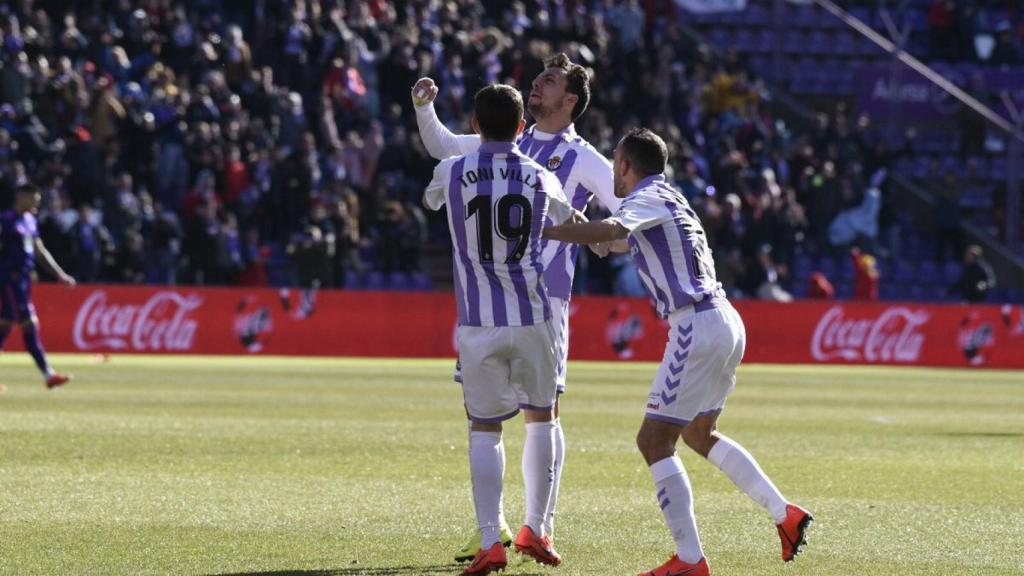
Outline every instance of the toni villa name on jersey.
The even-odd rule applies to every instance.
[[[536,175],[528,172],[524,174],[521,169],[509,167],[501,167],[497,169],[500,179],[512,182],[519,182],[528,187],[536,191],[540,189],[542,185]],[[466,171],[459,176],[459,182],[465,188],[482,181],[493,181],[495,178],[495,171],[493,167],[478,167],[478,168]]]

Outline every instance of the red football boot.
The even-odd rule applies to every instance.
[[[786,517],[784,521],[777,525],[782,547],[782,558],[784,562],[793,561],[806,543],[805,532],[812,524],[814,519],[809,512],[798,506],[790,504],[786,508]]]
[[[53,389],[61,386],[65,384],[71,380],[72,376],[55,373],[46,378],[46,387],[49,389]]]
[[[507,558],[504,547],[501,542],[496,543],[487,550],[481,548],[477,553],[470,564],[462,573],[463,576],[481,576],[504,570],[507,565]]]
[[[559,566],[561,563],[561,558],[555,550],[548,536],[537,537],[530,527],[524,525],[519,532],[514,543],[516,551],[532,558],[539,563],[552,566]]]
[[[637,576],[710,576],[710,569],[708,564],[706,558],[702,558],[697,564],[688,564],[679,559],[677,555],[673,555],[665,564],[651,571],[642,573]]]

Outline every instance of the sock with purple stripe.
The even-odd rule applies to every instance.
[[[676,544],[677,555],[683,562],[695,564],[704,556],[700,542],[693,509],[692,489],[686,472],[679,457],[674,456],[657,461],[649,467],[656,488],[658,500],[667,525]]]

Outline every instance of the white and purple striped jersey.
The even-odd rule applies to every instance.
[[[487,142],[480,145],[476,152],[443,160],[436,168],[424,196],[425,205],[436,211],[447,204],[449,229],[452,236],[455,290],[459,324],[463,326],[529,326],[550,320],[551,313],[547,290],[541,280],[543,272],[550,264],[550,256],[542,250],[541,235],[545,221],[562,223],[574,214],[556,177],[524,155],[512,142]]]
[[[669,184],[663,175],[654,175],[641,180],[636,187],[623,201],[618,211],[608,219],[621,225],[629,231],[628,242],[640,276],[661,318],[666,318],[674,311],[720,294],[721,284],[717,281],[714,263],[701,222],[682,194]]]
[[[571,124],[559,134],[543,133],[533,125],[521,135],[518,145],[521,152],[556,175],[566,195],[573,209],[584,211],[590,200],[596,196],[602,205],[614,214],[622,201],[614,195],[612,163],[575,132],[575,126]],[[417,120],[421,137],[427,150],[434,158],[441,159],[475,151],[481,143],[478,135],[454,135],[438,119],[432,104],[416,108]],[[545,243],[545,253],[550,252],[551,263],[544,275],[544,281],[550,296],[566,300],[570,297],[579,246],[550,241]]]

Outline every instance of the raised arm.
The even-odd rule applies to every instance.
[[[612,213],[617,212],[622,200],[615,195],[614,188],[614,179],[612,163],[608,159],[595,149],[588,145],[585,153],[581,155],[578,161],[583,161],[580,179],[586,188],[592,191],[602,206]]]
[[[438,119],[433,103],[439,90],[431,78],[421,78],[414,86],[412,90],[412,97],[414,105],[419,133],[426,149],[431,156],[439,160],[454,156],[469,154],[477,150],[480,144],[480,139],[478,135],[455,135]]]
[[[69,286],[74,286],[76,282],[74,278],[67,274],[63,270],[45,247],[41,239],[35,238],[35,247],[38,260],[41,260],[50,272],[54,274],[62,284]]]

